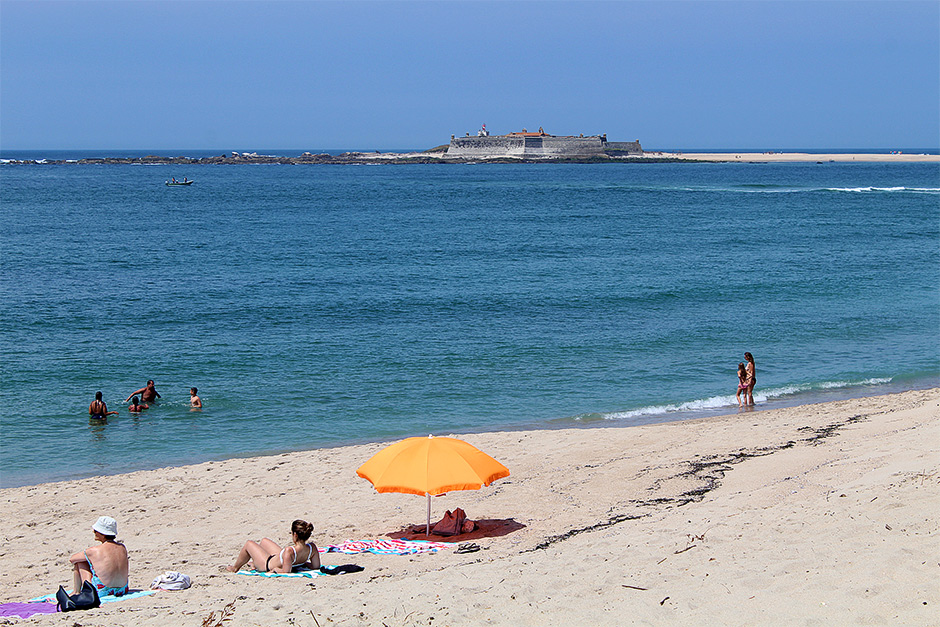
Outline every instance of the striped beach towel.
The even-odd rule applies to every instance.
[[[356,541],[348,540],[338,544],[319,547],[321,553],[337,552],[347,554],[363,553],[405,555],[434,552],[450,547],[450,544],[430,541],[391,539],[381,539],[368,541]]]

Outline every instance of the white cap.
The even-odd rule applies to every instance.
[[[100,516],[93,526],[93,530],[107,536],[117,536],[117,523],[115,519],[108,516]]]

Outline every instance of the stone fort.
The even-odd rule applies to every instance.
[[[504,157],[531,158],[586,158],[606,156],[611,157],[619,156],[642,155],[643,151],[638,140],[633,142],[608,142],[606,134],[590,136],[557,136],[548,134],[541,128],[536,132],[529,132],[525,129],[505,135],[490,135],[484,124],[475,137],[470,136],[460,137],[451,136],[451,140],[446,152],[447,157],[471,158]]]

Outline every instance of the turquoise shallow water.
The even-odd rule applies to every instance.
[[[934,164],[679,164],[327,166],[0,166],[2,282],[0,288],[2,487],[213,459],[425,434],[507,429],[525,426],[626,425],[735,411],[736,367],[746,349],[757,358],[759,408],[939,384],[940,371],[940,169]],[[152,377],[164,398],[141,416],[130,416],[122,400]],[[88,424],[87,407],[97,389],[120,415],[105,424]],[[206,407],[198,413],[188,409],[188,387],[198,386]],[[191,188],[168,188],[162,183],[171,176],[195,178]]]

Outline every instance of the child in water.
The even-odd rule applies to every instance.
[[[134,395],[128,407],[129,412],[134,413],[138,413],[144,410],[149,408],[149,405],[140,403],[139,398]]]
[[[739,363],[737,372],[739,380],[739,384],[737,390],[736,397],[740,406],[742,406],[742,402],[741,395],[743,391],[745,395],[748,388],[748,374],[744,362]]]
[[[190,402],[192,408],[202,408],[202,402],[200,398],[197,394],[197,388],[193,386],[190,390],[191,398]]]

